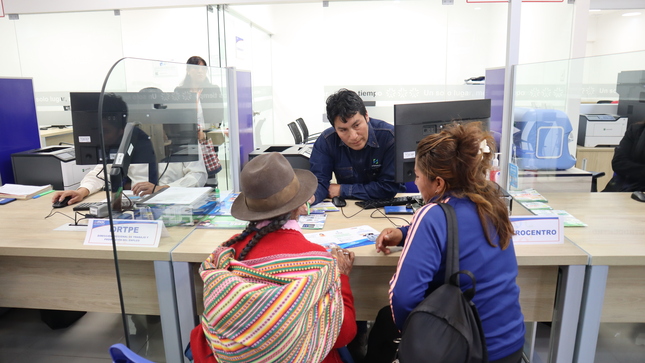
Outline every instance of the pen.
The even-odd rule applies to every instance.
[[[34,199],[38,198],[47,194],[53,193],[56,190],[50,190],[45,192],[44,192],[33,197],[32,199]]]

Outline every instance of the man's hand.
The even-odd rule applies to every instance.
[[[155,188],[155,184],[148,182],[140,182],[136,184],[132,187],[132,189],[133,195],[138,196],[142,196],[146,195],[151,194],[160,190],[168,187],[167,185],[163,186],[158,186],[158,184]]]
[[[391,253],[389,246],[395,246],[399,245],[403,238],[403,235],[400,229],[396,228],[385,228],[378,236],[375,242],[376,252],[382,252],[387,255]]]
[[[328,197],[331,198],[335,197],[336,196],[340,196],[341,191],[341,187],[340,184],[330,184],[329,188],[328,189],[329,193]]]
[[[68,196],[71,196],[71,198],[67,205],[71,205],[81,201],[90,194],[88,189],[82,187],[77,190],[58,191],[53,194],[51,201],[54,203],[62,200]]]

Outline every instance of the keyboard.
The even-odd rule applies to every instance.
[[[413,195],[400,197],[395,197],[390,199],[378,200],[359,201],[355,202],[356,205],[364,209],[368,209],[381,208],[387,206],[394,206],[410,204],[414,203],[423,204],[421,194],[417,195]]]
[[[83,202],[85,203],[80,203],[76,205],[74,205],[73,210],[74,211],[89,211],[90,207],[93,206],[104,204],[104,202]]]

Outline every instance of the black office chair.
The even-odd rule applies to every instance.
[[[302,144],[303,142],[303,137],[296,123],[296,122],[291,121],[293,122],[288,123],[289,130],[290,130],[294,138],[295,144]]]
[[[306,124],[302,118],[299,118],[295,120],[300,129],[302,134],[302,138],[304,143],[311,143],[315,141],[321,133],[317,133],[309,134],[309,132],[308,128]]]

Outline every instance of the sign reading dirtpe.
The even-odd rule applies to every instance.
[[[562,219],[556,216],[511,216],[510,219],[515,230],[515,234],[512,238],[514,244],[560,244],[564,243],[564,225]]]

